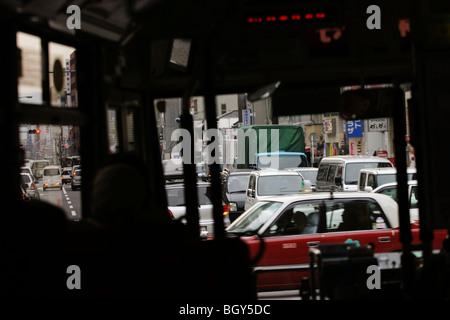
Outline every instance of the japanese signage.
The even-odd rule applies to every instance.
[[[334,119],[325,119],[327,120],[323,120],[323,130],[325,134],[334,133],[335,133],[336,120]]]
[[[380,131],[388,131],[388,119],[386,118],[378,118],[376,119],[368,119],[368,125],[369,131],[373,132]]]
[[[66,93],[69,94],[71,93],[71,78],[70,63],[70,59],[66,59],[65,64],[65,71],[66,89]]]
[[[241,111],[243,112],[242,113],[243,125],[251,125],[251,110],[245,109]]]
[[[348,139],[349,138],[359,138],[363,136],[362,121],[360,120],[355,120],[351,121],[346,121],[347,125],[346,130]]]
[[[351,138],[350,140],[349,138],[350,150],[350,155],[359,155],[363,154],[363,139],[361,138]]]

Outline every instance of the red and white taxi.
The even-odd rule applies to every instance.
[[[309,249],[321,244],[342,243],[350,240],[359,242],[361,246],[370,244],[376,253],[400,251],[402,247],[399,237],[398,205],[391,197],[381,194],[374,193],[342,192],[331,194],[327,192],[316,192],[282,196],[271,197],[256,203],[231,224],[226,230],[229,235],[238,235],[248,245],[251,257],[255,257],[260,253],[261,245],[260,237],[264,242],[262,257],[256,263],[254,267],[270,266],[303,265],[307,268],[309,261]],[[257,285],[259,291],[291,289],[299,289],[301,276],[308,276],[307,272],[293,272],[264,273],[259,275]],[[447,234],[444,230],[435,232],[435,238],[433,244],[433,249],[440,249]],[[418,224],[412,224],[413,244],[420,244]]]

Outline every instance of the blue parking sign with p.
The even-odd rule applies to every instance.
[[[363,136],[362,121],[360,120],[353,120],[351,121],[347,121],[346,126],[347,137],[350,138],[359,138]]]

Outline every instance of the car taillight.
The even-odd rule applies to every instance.
[[[35,185],[32,183],[31,182],[30,188],[31,190],[35,190]]]
[[[175,221],[175,218],[171,210],[169,208],[168,210],[169,215],[173,221],[174,219]]]
[[[224,217],[226,215],[228,215],[229,211],[230,210],[229,205],[223,205],[223,213]]]

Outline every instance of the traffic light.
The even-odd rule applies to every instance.
[[[40,134],[41,130],[39,129],[32,129],[34,130],[30,130],[29,129],[28,134]]]

